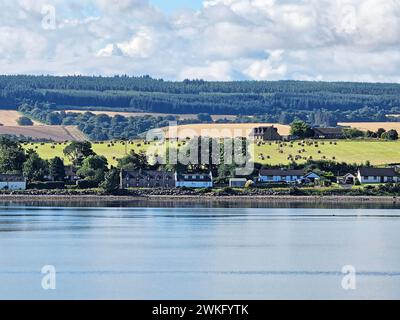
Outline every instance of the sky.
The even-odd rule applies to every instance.
[[[200,9],[202,6],[202,0],[151,0],[150,3],[156,6],[160,9],[164,11],[166,14],[171,13],[177,10],[188,9],[195,9],[193,10]]]
[[[118,74],[135,75],[144,75],[171,80],[200,79],[220,81],[241,80],[287,80],[389,82],[400,82],[400,0],[184,0],[0,0],[0,74],[102,75],[109,76]]]

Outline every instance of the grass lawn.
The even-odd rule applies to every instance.
[[[305,145],[299,147],[298,142],[295,142],[291,148],[289,143],[281,147],[275,144],[270,145],[268,144],[255,147],[256,160],[260,163],[265,164],[285,164],[290,162],[288,159],[289,155],[295,156],[298,155],[303,157],[296,162],[303,163],[310,157],[315,160],[319,160],[323,159],[351,163],[364,163],[368,160],[374,165],[380,165],[396,163],[400,163],[400,141],[391,142],[381,141],[374,141],[338,140],[336,145],[330,143],[330,141],[318,141],[318,147]],[[260,158],[261,153],[265,159]],[[303,152],[299,153],[300,149]],[[267,156],[271,157],[268,160]]]
[[[360,140],[362,141],[350,140],[342,140],[336,141],[337,145],[328,141],[318,141],[318,146],[305,144],[303,146],[297,141],[292,144],[288,143],[274,144],[276,143],[266,143],[254,148],[256,162],[273,165],[286,164],[291,163],[288,159],[289,155],[293,155],[293,159],[297,155],[303,157],[296,162],[302,163],[311,157],[315,160],[323,159],[351,163],[364,163],[368,160],[374,165],[382,165],[396,163],[400,163],[400,141],[393,142]],[[125,143],[121,142],[117,142],[112,145],[110,141],[103,143],[93,143],[93,148],[96,153],[100,155],[104,155],[108,160],[110,165],[116,165],[117,159],[121,158],[125,155],[126,147]],[[23,146],[26,149],[35,149],[43,159],[50,159],[56,156],[64,158],[63,151],[66,145],[65,143],[47,143],[43,144],[39,143],[29,143]],[[134,150],[137,152],[143,151],[147,151],[149,147],[157,147],[160,143],[154,142],[149,145],[144,145],[143,141],[135,141],[127,145],[127,151]],[[64,159],[67,164],[68,159]]]

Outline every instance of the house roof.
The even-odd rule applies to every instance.
[[[361,176],[382,176],[393,177],[398,176],[398,175],[394,168],[360,168],[359,171]]]
[[[0,182],[25,182],[25,179],[23,175],[19,174],[0,174]]]
[[[294,170],[276,169],[263,169],[261,170],[260,171],[260,175],[263,176],[304,176],[304,171],[302,170]]]
[[[175,174],[173,172],[167,171],[147,170],[143,170],[131,171],[127,170],[126,172],[124,169],[123,173],[123,177],[126,178],[143,178],[148,177],[152,178],[163,177],[171,177]]]

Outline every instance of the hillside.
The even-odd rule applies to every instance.
[[[68,77],[36,76],[0,76],[0,107],[12,106],[16,108],[24,98],[33,101],[54,103],[59,110],[97,108],[95,110],[149,112],[175,114],[191,114],[206,113],[218,115],[267,115],[269,122],[290,123],[295,116],[307,119],[315,124],[322,123],[365,121],[386,121],[386,114],[400,114],[400,84],[342,83],[287,81],[270,82],[266,81],[208,82],[201,80],[174,82],[153,79],[149,77],[92,77],[74,76]]]

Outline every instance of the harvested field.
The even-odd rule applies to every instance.
[[[21,126],[0,126],[0,134],[7,134],[21,136],[30,137],[38,139],[48,139],[53,140],[58,142],[67,141],[82,141],[86,139],[84,134],[75,126],[55,126],[39,125],[37,126],[27,126],[29,127]]]
[[[392,129],[396,130],[400,132],[400,122],[355,122],[351,123],[339,123],[340,126],[345,126],[354,128],[365,131],[369,130],[374,131],[376,131],[381,128],[385,129],[387,131]]]
[[[279,134],[284,135],[290,135],[290,126],[288,126],[277,124],[255,123],[244,123],[242,124],[195,124],[178,126],[178,128],[171,127],[168,137],[171,138],[177,137],[180,139],[191,138],[197,136],[207,136],[213,138],[238,137],[248,137],[253,129],[257,127],[266,126],[275,126],[278,130]]]
[[[7,126],[18,126],[18,120],[22,115],[22,114],[15,110],[0,110],[0,125]],[[39,123],[35,121],[33,121],[34,125],[39,125]]]

